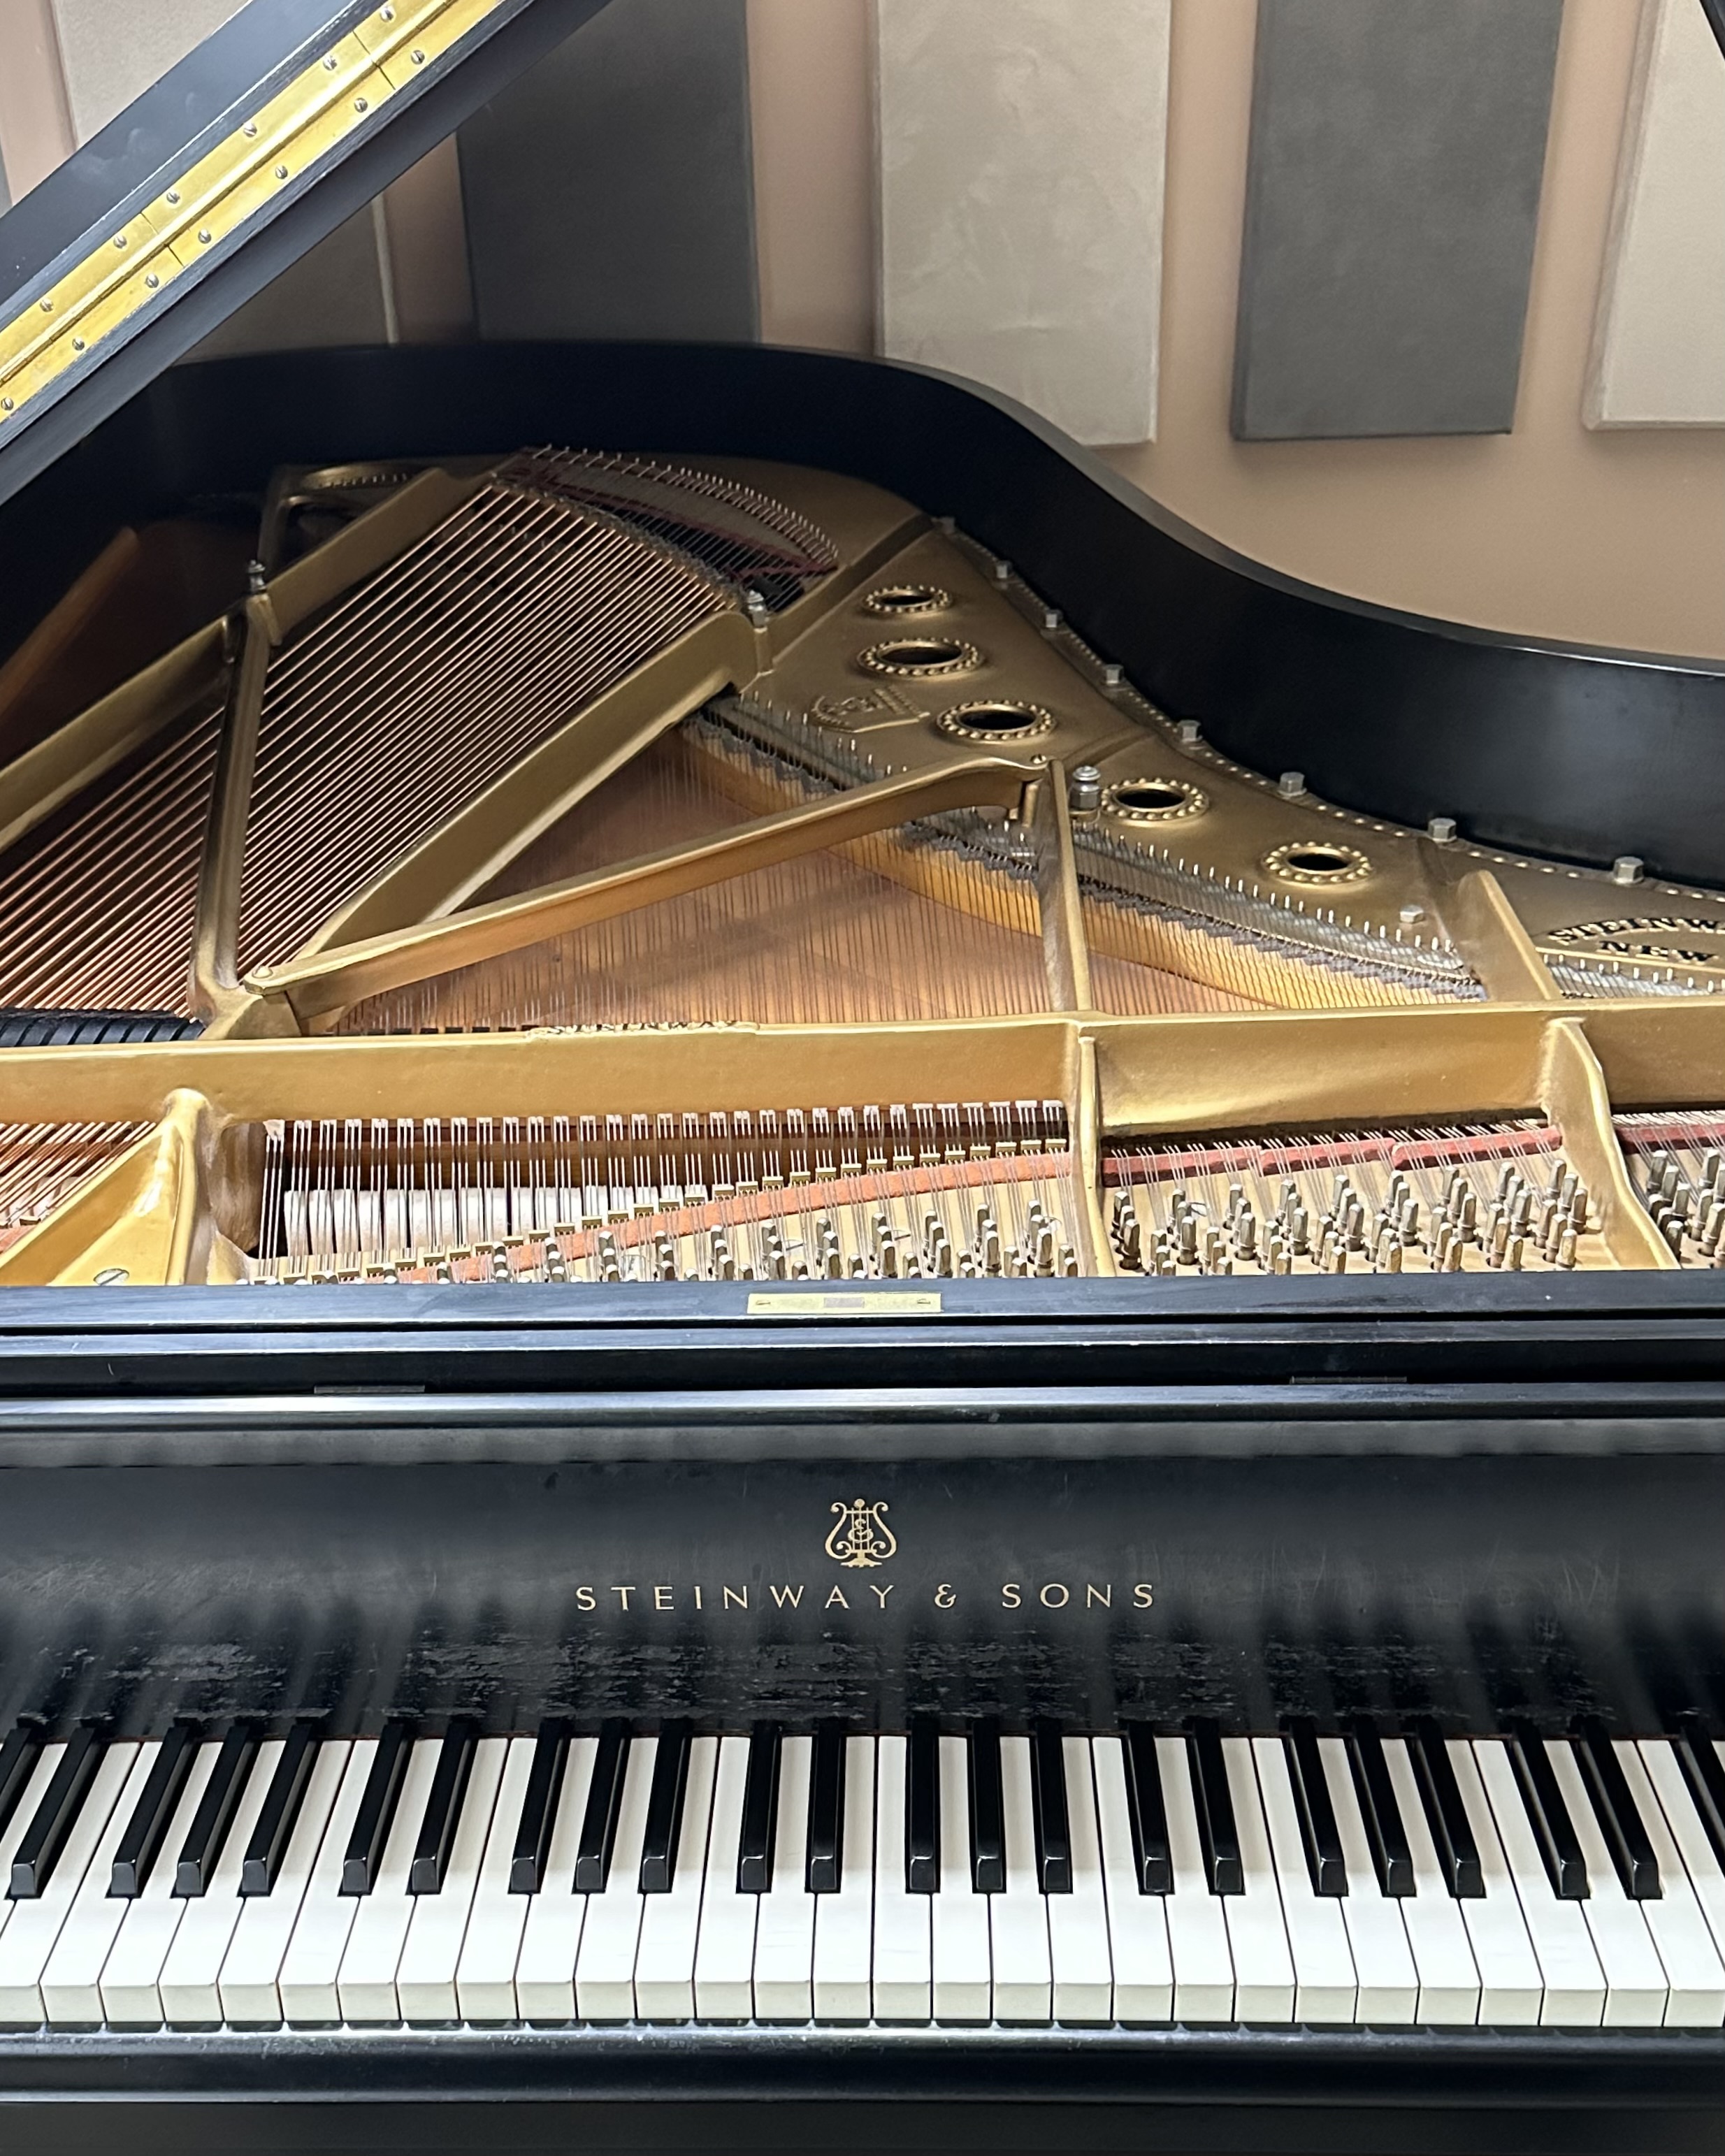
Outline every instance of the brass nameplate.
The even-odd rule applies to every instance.
[[[836,1291],[798,1293],[751,1292],[747,1300],[747,1314],[753,1316],[859,1317],[939,1314],[942,1305],[939,1291]]]

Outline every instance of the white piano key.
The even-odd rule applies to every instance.
[[[1416,2018],[1420,1985],[1399,1899],[1384,1895],[1376,1874],[1344,1743],[1337,1738],[1320,1738],[1318,1749],[1335,1815],[1349,1891],[1337,1904],[1346,1928],[1358,1984],[1356,2020],[1364,2025],[1411,2024]]]
[[[813,1963],[816,1901],[805,1888],[807,1832],[813,1740],[807,1736],[787,1737],[782,1741],[778,1801],[772,1890],[758,1898],[753,1984],[755,2018],[769,2022],[806,2022],[813,2017]]]
[[[1317,1895],[1312,1883],[1282,1740],[1271,1737],[1250,1740],[1295,1979],[1294,2019],[1303,2023],[1353,2022],[1358,2004],[1358,1984],[1340,1899]]]
[[[644,1897],[639,1892],[639,1876],[658,1738],[634,1738],[629,1748],[612,1861],[604,1892],[589,1895],[575,1969],[576,2013],[584,2021],[627,2021],[634,2018],[634,1976]]]
[[[703,1886],[708,1856],[714,1779],[717,1763],[718,1739],[700,1736],[691,1742],[682,1813],[670,1892],[645,1896],[635,1970],[635,2011],[638,2020],[649,2022],[683,2022],[695,2015],[695,1973]]]
[[[932,2013],[932,1895],[906,1891],[906,1863],[907,1738],[893,1735],[881,1737],[875,1745],[876,1774],[872,1985],[874,2020],[883,2022],[918,2023],[929,2021]]]
[[[1472,2025],[1481,2018],[1481,1986],[1465,1909],[1487,1909],[1487,1903],[1462,1903],[1450,1897],[1445,1883],[1405,1742],[1394,1738],[1384,1739],[1384,1753],[1413,1865],[1416,1893],[1399,1902],[1420,1985],[1416,2020],[1425,2025]],[[1537,2017],[1537,1995],[1530,2015],[1518,2016],[1524,2020]],[[1507,1966],[1493,1964],[1503,1975],[1512,1973]],[[1492,1927],[1487,1918],[1481,1926],[1489,1936]],[[1531,1962],[1523,1934],[1522,1947]]]
[[[1053,2020],[1066,2024],[1105,2024],[1114,2019],[1113,1976],[1090,1745],[1086,1738],[1068,1737],[1062,1743],[1070,1842],[1071,1892],[1045,1896],[1050,1953]]]
[[[695,2017],[702,2022],[747,2021],[753,2013],[752,1984],[758,1894],[737,1891],[737,1878],[750,1746],[747,1737],[726,1737],[719,1741],[707,1858],[702,1891],[694,1974]]]
[[[1676,1839],[1643,1763],[1640,1750],[1632,1741],[1615,1740],[1613,1748],[1656,1856],[1661,1889],[1661,1897],[1638,1904],[1669,1984],[1665,2025],[1671,2027],[1718,2027],[1725,2019],[1725,1969]]]
[[[285,2021],[290,2025],[324,2025],[342,2020],[336,1983],[361,1899],[340,1893],[347,1844],[354,1825],[377,1750],[376,1739],[362,1739],[352,1743],[336,1795],[280,1972],[279,1989]]]
[[[221,1749],[219,1743],[208,1742],[199,1744],[155,1862],[142,1892],[130,1902],[100,1978],[105,2021],[121,2026],[159,2025],[164,2018],[159,1984],[162,1969],[188,1903],[172,1893],[179,1851],[187,1836]]]
[[[870,2015],[875,1792],[875,1739],[854,1736],[846,1740],[843,1840],[839,1892],[815,1896],[813,1973],[814,2018],[819,2022],[866,2021]]]
[[[485,1738],[476,1743],[441,1890],[413,1897],[410,1919],[395,1979],[401,2020],[410,2024],[449,2023],[458,2019],[457,1977],[508,1744],[503,1738]]]
[[[1542,2026],[1599,2026],[1605,2005],[1605,1983],[1580,1904],[1555,1896],[1523,1804],[1505,1743],[1484,1739],[1467,1748],[1487,1799],[1538,1963],[1543,1987],[1539,2018]],[[1452,1740],[1452,1758],[1459,1746]]]
[[[1173,1979],[1173,2019],[1178,2021],[1230,2022],[1235,2019],[1235,1980],[1225,1900],[1209,1892],[1199,1839],[1188,1749],[1181,1738],[1157,1738],[1156,1747],[1167,1817],[1173,1892],[1164,1902]]]
[[[514,1846],[536,1749],[535,1738],[516,1737],[507,1741],[484,1851],[456,1969],[455,1991],[458,2017],[465,2021],[508,2022],[516,2016],[515,1977],[531,1896],[509,1892]]]
[[[576,2017],[575,1974],[589,1896],[573,1888],[575,1863],[598,1748],[597,1737],[571,1738],[547,1861],[546,1876],[537,1893],[522,1898],[527,1905],[515,1979],[516,2008],[522,2020],[551,2024],[566,2022]]]
[[[1046,1906],[1036,1874],[1029,1739],[1009,1736],[1000,1740],[1006,1892],[988,1897],[994,2020],[1006,2023],[1046,2023],[1052,2016],[1052,1974]]]
[[[275,2026],[284,2019],[280,1979],[348,1763],[351,1746],[344,1740],[320,1743],[291,1838],[271,1892],[245,1898],[218,1982],[223,2018],[229,2025]]]
[[[1560,1740],[1547,1746],[1548,1755],[1580,1846],[1590,1888],[1589,1897],[1579,1905],[1605,1981],[1604,2026],[1662,2026],[1669,1999],[1669,1985],[1640,1904],[1627,1897],[1611,1859],[1571,1745]]]
[[[50,2025],[95,2026],[103,2020],[100,1986],[100,1974],[130,1902],[109,1896],[113,1858],[160,1749],[153,1741],[141,1744],[43,1972],[41,1988],[45,2018]]]
[[[439,1738],[416,1739],[412,1744],[393,1820],[371,1892],[356,1898],[358,1905],[336,1983],[342,2020],[351,2024],[396,2024],[403,2019],[395,1981],[416,1898],[408,1891],[413,1856],[444,1740]]]
[[[128,1742],[107,1747],[44,1890],[39,1896],[13,1903],[4,1932],[0,1933],[0,2027],[34,2027],[45,2019],[40,1985],[43,1974],[132,1768],[137,1748]],[[47,1747],[25,1797],[28,1799],[44,1795],[64,1747]]]
[[[1295,1973],[1250,1743],[1245,1738],[1224,1738],[1222,1745],[1240,1848],[1245,1892],[1220,1897],[1227,1923],[1235,1983],[1235,2015],[1240,2023],[1291,2021],[1295,2009]]]
[[[988,2022],[992,2010],[992,1978],[988,1907],[991,1897],[973,1892],[968,1830],[968,1762],[966,1740],[961,1736],[942,1736],[939,1738],[941,1870],[939,1892],[931,1897],[931,1953],[933,2020],[940,2023]]]
[[[1173,2015],[1173,1980],[1164,1896],[1141,1892],[1127,1804],[1122,1743],[1117,1738],[1098,1738],[1091,1742],[1113,1987],[1112,2018],[1127,2026],[1167,2022]]]
[[[1725,1961],[1725,1874],[1692,1795],[1673,1745],[1666,1740],[1644,1740],[1635,1748],[1640,1763],[1681,1860],[1684,1872],[1710,1933],[1716,1951]]]
[[[0,1835],[0,1937],[3,1935],[13,1908],[18,1906],[5,1897],[4,1887],[10,1878],[13,1857],[59,1765],[65,1747],[57,1742],[41,1748],[12,1815]]]
[[[218,2026],[223,2017],[218,1981],[244,1905],[239,1892],[245,1852],[285,1746],[280,1739],[259,1743],[203,1895],[187,1899],[174,1941],[162,1967],[160,1988],[164,2020],[172,2026]],[[176,1853],[165,1849],[162,1861]]]

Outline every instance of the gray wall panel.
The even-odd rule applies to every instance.
[[[1501,433],[1512,424],[1563,0],[1260,0],[1235,372],[1234,434],[1242,439]]]
[[[603,12],[462,128],[459,137],[475,301],[480,335],[493,337],[637,337],[752,340],[758,330],[745,0],[614,0]]]

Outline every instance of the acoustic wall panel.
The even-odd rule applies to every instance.
[[[947,369],[1011,393],[1086,443],[1126,443],[1155,437],[1171,0],[877,0],[881,343],[886,354]]]
[[[86,141],[237,12],[244,0],[52,0],[69,107],[79,142]]]
[[[745,0],[613,0],[599,14],[466,123],[458,135],[476,313],[485,337],[753,339],[758,326]]]
[[[1512,424],[1563,0],[1260,0],[1235,352],[1233,432],[1243,440],[1507,432]]]
[[[1591,368],[1586,417],[1594,426],[1725,425],[1725,58],[1697,0],[1644,0],[1635,66],[1629,97]]]

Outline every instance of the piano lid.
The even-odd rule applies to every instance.
[[[595,14],[603,0],[253,0],[0,218],[0,501],[8,498],[409,167],[519,72]]]

